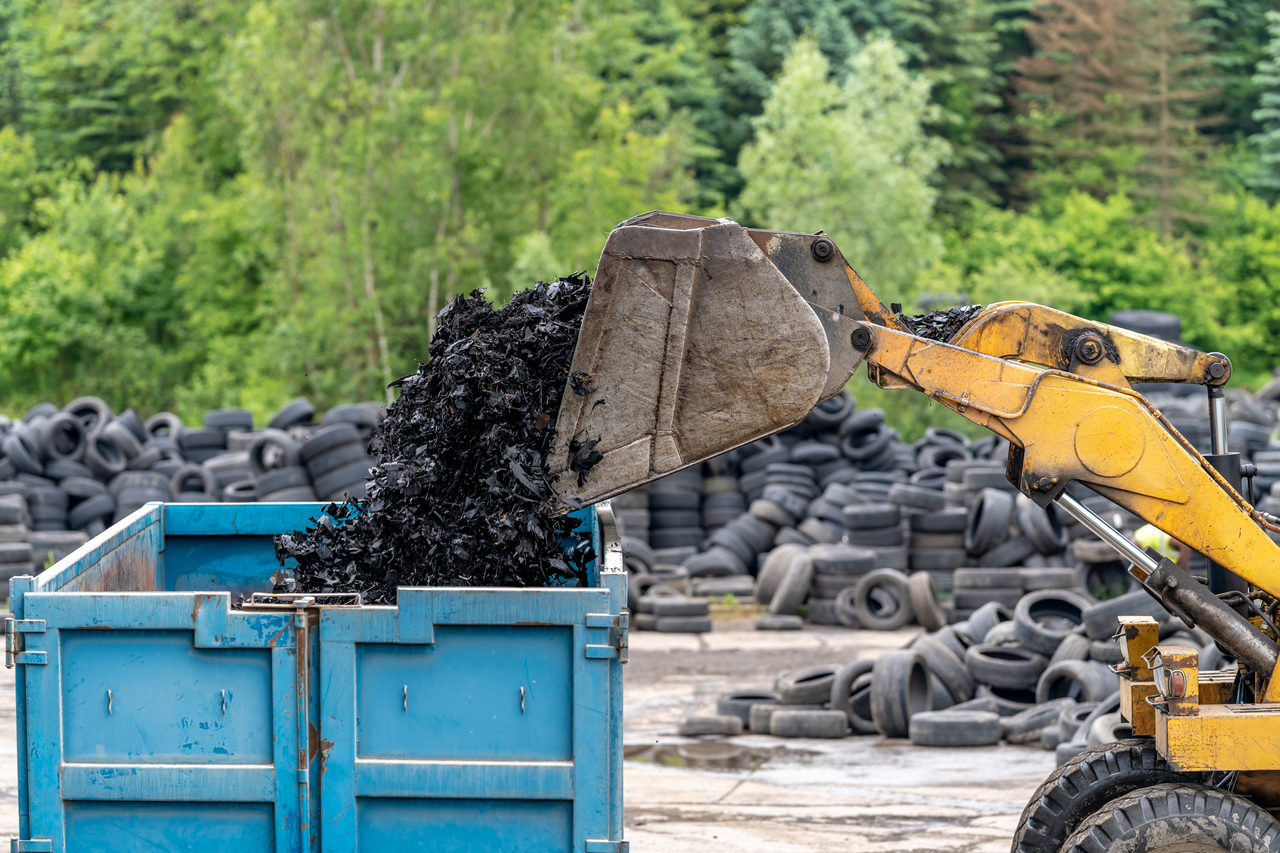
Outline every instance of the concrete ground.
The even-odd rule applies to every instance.
[[[0,845],[7,844],[6,839],[18,837],[17,755],[16,744],[16,709],[14,685],[14,671],[0,667]]]
[[[1055,766],[1052,753],[1028,746],[945,749],[914,747],[909,742],[868,736],[829,740],[801,740],[749,735],[726,739],[694,739],[675,736],[678,720],[686,712],[713,709],[715,697],[724,690],[770,686],[777,671],[871,657],[909,643],[916,631],[882,632],[812,629],[796,632],[757,632],[743,621],[717,624],[714,632],[698,636],[631,632],[631,661],[626,668],[625,737],[626,835],[636,853],[706,853],[710,844],[739,853],[807,853],[811,851],[955,851],[1008,852],[1017,819],[1033,791]]]
[[[868,632],[831,629],[794,632],[756,632],[747,621],[718,622],[715,632],[699,636],[631,632],[631,661],[626,668],[625,741],[626,835],[636,853],[707,853],[710,844],[735,853],[807,853],[811,851],[951,851],[1005,853],[1017,819],[1030,794],[1053,768],[1052,754],[1030,747],[1006,746],[951,750],[914,747],[908,743],[867,736],[830,741],[788,739],[751,735],[728,739],[692,739],[675,736],[678,719],[685,712],[713,707],[716,694],[728,689],[770,685],[775,674],[784,669],[871,657],[909,642],[915,631]],[[0,668],[0,839],[17,836],[14,672]]]

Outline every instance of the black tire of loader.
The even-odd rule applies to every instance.
[[[1130,853],[1162,853],[1166,851],[1231,851],[1235,853],[1273,853],[1280,850],[1280,823],[1259,805],[1244,797],[1222,789],[1193,784],[1173,783],[1146,787],[1109,802],[1081,825],[1063,848],[1071,853],[1106,853],[1121,849]]]
[[[1056,768],[1031,797],[1018,823],[1011,853],[1061,853],[1067,840],[1083,822],[1112,800],[1142,788],[1164,783],[1193,783],[1198,781],[1198,774],[1184,774],[1171,769],[1156,749],[1152,738],[1133,738],[1089,749]]]

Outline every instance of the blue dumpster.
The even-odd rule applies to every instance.
[[[597,555],[588,588],[401,588],[396,606],[361,606],[351,596],[231,606],[240,597],[269,588],[277,571],[271,536],[302,528],[322,510],[319,504],[149,504],[37,577],[12,578],[5,657],[17,670],[20,837],[10,842],[12,851],[203,851],[207,853],[352,853],[356,851],[511,851],[583,853],[622,851],[621,666],[626,656],[625,576],[608,505],[581,511],[581,535],[593,537]]]

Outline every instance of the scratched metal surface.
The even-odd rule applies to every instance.
[[[403,589],[397,606],[259,611],[232,610],[233,597],[249,590],[269,590],[276,564],[270,535],[298,528],[319,511],[319,505],[147,505],[38,577],[11,582],[18,759],[18,851],[289,851],[441,850],[614,851],[621,836],[621,678],[615,624],[626,583],[593,512],[583,511],[584,530],[608,556],[592,589]]]

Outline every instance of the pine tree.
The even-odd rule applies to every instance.
[[[1152,199],[1157,206],[1159,228],[1166,236],[1174,233],[1175,219],[1184,223],[1205,221],[1203,216],[1191,209],[1205,198],[1196,183],[1198,162],[1210,144],[1200,130],[1215,123],[1215,117],[1202,114],[1201,107],[1214,93],[1209,83],[1211,73],[1203,40],[1195,30],[1191,3],[1186,0],[1146,0],[1144,13],[1149,39],[1137,56],[1146,61],[1147,91],[1142,100],[1146,119],[1137,135],[1147,154],[1136,170],[1140,178],[1134,194]]]
[[[1280,195],[1280,12],[1267,12],[1268,30],[1271,36],[1267,49],[1267,57],[1258,63],[1253,81],[1259,93],[1259,106],[1252,116],[1262,129],[1250,138],[1260,154],[1259,172],[1253,181],[1253,187],[1272,200]]]
[[[1205,104],[1207,114],[1219,120],[1218,133],[1224,140],[1233,141],[1258,132],[1261,128],[1252,115],[1259,105],[1259,90],[1254,78],[1258,63],[1267,57],[1269,39],[1267,13],[1277,8],[1276,0],[1195,0],[1198,10],[1197,21],[1209,43],[1208,58],[1214,70],[1213,81],[1218,88],[1217,95]]]
[[[1021,109],[1021,97],[1017,74],[1019,63],[1034,52],[1026,27],[1041,0],[998,0],[992,20],[992,29],[1000,45],[991,67],[998,81],[995,93],[1001,105],[989,115],[982,138],[999,152],[999,163],[1004,174],[1004,181],[997,186],[1002,206],[1022,210],[1029,205],[1030,199],[1026,192],[1025,179],[1033,167],[1026,124],[1019,120]]]
[[[937,120],[928,127],[931,134],[949,142],[953,155],[939,173],[939,208],[941,214],[954,218],[962,214],[973,202],[998,202],[1007,177],[1003,169],[1001,151],[992,143],[998,123],[996,116],[1002,102],[998,92],[1004,82],[995,62],[1000,46],[995,24],[996,5],[988,0],[899,0],[893,35],[910,59],[910,67],[918,70],[931,84],[931,99],[940,107]]]
[[[694,204],[697,209],[710,209],[723,205],[722,186],[725,163],[716,141],[717,118],[723,113],[723,98],[713,62],[694,20],[681,9],[677,0],[612,0],[594,8],[594,15],[578,43],[580,56],[606,83],[609,100],[626,100],[639,127],[660,133],[674,122],[688,129],[692,142],[690,164],[699,180]]]
[[[752,119],[761,114],[764,102],[770,95],[773,83],[797,38],[805,34],[812,40],[826,61],[829,72],[833,70],[842,80],[849,59],[858,49],[860,41],[846,12],[849,0],[753,0],[743,10],[741,24],[728,32],[729,61],[724,83],[725,97],[725,118],[719,130],[718,145],[729,162],[737,163],[741,147],[752,137]],[[741,176],[736,177],[730,196],[741,190]]]
[[[1037,52],[1019,63],[1020,83],[1030,106],[1028,116],[1037,170],[1034,189],[1052,205],[1073,189],[1082,189],[1101,197],[1118,189],[1149,200],[1149,214],[1167,236],[1197,217],[1193,210],[1201,196],[1196,185],[1198,164],[1208,143],[1201,131],[1212,122],[1202,112],[1203,103],[1213,94],[1204,43],[1195,28],[1190,0],[1051,0],[1027,30]]]

